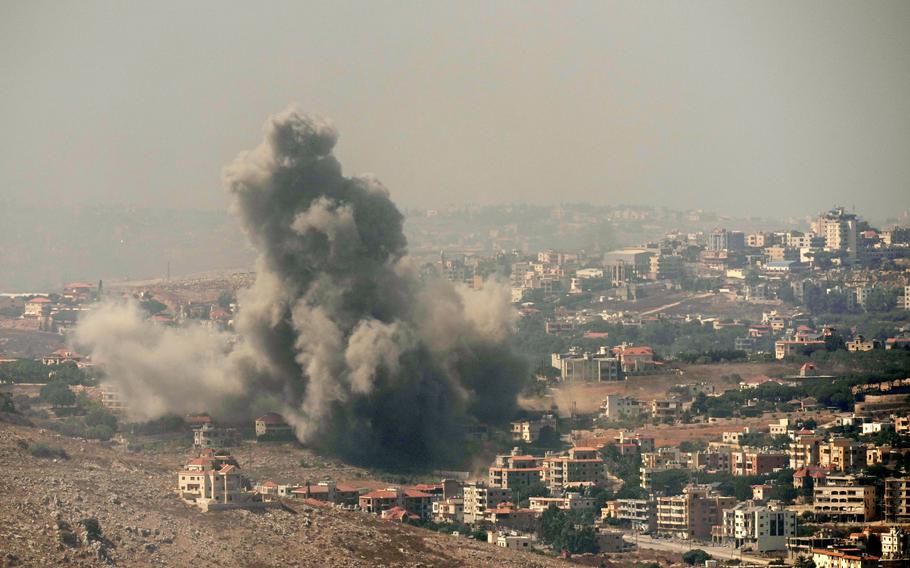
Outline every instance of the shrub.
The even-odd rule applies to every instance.
[[[68,455],[64,449],[55,447],[48,446],[47,444],[41,443],[35,443],[30,445],[29,443],[28,450],[31,455],[38,458],[45,458],[68,459]]]
[[[704,565],[705,561],[713,558],[707,552],[701,549],[692,549],[683,554],[682,558],[685,563],[691,565]]]

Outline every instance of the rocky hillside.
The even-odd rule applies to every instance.
[[[566,566],[558,560],[533,554],[508,551],[480,542],[378,520],[364,513],[298,506],[296,511],[274,510],[260,512],[232,511],[204,514],[180,501],[173,492],[180,457],[173,454],[134,454],[24,426],[0,423],[0,550],[0,566],[239,566],[243,567],[322,566]],[[60,448],[67,456],[55,453]]]

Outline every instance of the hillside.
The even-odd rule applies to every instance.
[[[47,431],[0,422],[0,494],[0,566],[103,566],[234,566],[263,568],[273,566],[453,566],[566,566],[562,561],[533,554],[509,551],[476,541],[382,521],[364,513],[295,505],[296,512],[273,510],[265,512],[231,511],[205,514],[181,502],[172,491],[181,457],[174,453],[128,453],[96,443],[63,437]],[[65,450],[69,457],[62,459],[34,457],[29,449],[40,443]],[[105,545],[87,541],[82,519],[98,518]]]

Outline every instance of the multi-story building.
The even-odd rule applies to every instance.
[[[739,452],[733,452],[732,457],[733,458],[731,472],[736,476],[749,476],[764,475],[772,472],[778,469],[782,469],[787,467],[789,463],[789,458],[788,454],[782,453],[765,453],[758,451],[743,451]]]
[[[511,427],[512,437],[514,441],[522,441],[528,443],[532,443],[539,439],[542,430],[549,428],[558,434],[558,423],[556,417],[550,413],[536,420],[525,420],[512,422]]]
[[[567,354],[552,354],[552,366],[560,370],[561,382],[595,382],[621,380],[623,376],[619,358],[612,356],[604,350],[597,353]]]
[[[732,507],[737,503],[735,497],[721,496],[710,491],[707,487],[691,485],[685,488],[682,495],[662,497],[657,498],[656,513],[656,532],[661,535],[687,540],[693,539],[706,540],[711,538],[712,527],[721,523],[723,510]]]
[[[489,469],[489,477],[488,481],[490,486],[510,489],[514,491],[519,491],[542,482],[544,474],[543,458],[527,455],[518,455],[516,448],[510,455],[497,456],[494,466]]]
[[[601,406],[601,417],[607,420],[617,420],[629,417],[635,417],[640,415],[642,411],[642,405],[640,401],[631,397],[614,394],[610,394],[605,397]]]
[[[796,437],[796,440],[789,445],[789,468],[795,470],[811,466],[818,466],[820,462],[820,449],[823,443],[823,438],[818,436],[810,435],[805,435]]]
[[[902,477],[900,478],[886,478],[884,482],[883,515],[886,521],[897,521],[906,522],[910,521],[910,477]]]
[[[683,406],[683,402],[672,400],[660,400],[656,399],[651,401],[650,408],[650,414],[652,419],[668,422],[673,422],[682,414]]]
[[[824,515],[839,521],[847,521],[864,522],[873,520],[876,515],[876,500],[875,487],[854,476],[846,475],[830,475],[825,478],[816,480],[813,490],[813,512],[817,515]]]
[[[858,239],[857,226],[857,218],[855,214],[847,213],[843,207],[837,207],[826,213],[821,215],[813,225],[813,232],[824,238],[824,249],[829,252],[843,252],[849,260],[855,260],[857,256]]]
[[[851,471],[866,466],[866,455],[865,446],[850,439],[842,438],[836,438],[820,446],[819,451],[819,465],[837,471]]]
[[[487,509],[493,509],[500,503],[510,503],[512,499],[512,491],[506,488],[489,486],[483,482],[475,482],[465,484],[463,491],[463,513],[464,523],[471,524],[478,522],[484,518],[484,514]]]
[[[787,538],[796,536],[796,513],[777,506],[757,506],[747,501],[738,504],[732,508],[723,511],[723,540],[737,548],[748,546],[755,552],[762,553],[786,550]]]
[[[570,449],[567,456],[549,456],[543,459],[543,479],[553,494],[568,488],[590,486],[603,486],[606,480],[606,465],[595,448],[587,447],[575,447]]]
[[[422,519],[429,519],[432,513],[433,496],[418,490],[398,487],[390,487],[386,489],[373,491],[359,496],[359,505],[361,510],[375,514],[379,514],[395,507],[399,507],[410,513],[418,516]]]
[[[612,501],[608,501],[606,505],[601,511],[601,521],[611,518],[629,522],[632,529],[642,533],[652,533],[656,528],[656,502],[652,499],[617,499]]]
[[[586,497],[577,492],[568,492],[564,496],[558,497],[530,497],[528,508],[541,514],[551,506],[564,510],[579,511],[581,512],[594,511],[598,500],[596,498]]]
[[[864,554],[855,549],[848,551],[833,549],[812,549],[812,560],[816,568],[878,568],[880,559],[877,557]]]
[[[893,561],[907,560],[910,555],[910,535],[902,526],[891,526],[888,531],[880,534],[882,560]]]
[[[237,437],[236,430],[213,425],[210,423],[206,423],[198,427],[193,429],[194,435],[194,447],[199,449],[206,448],[224,449],[230,447],[236,443]]]
[[[203,450],[198,457],[188,462],[178,474],[178,493],[184,501],[198,506],[206,511],[213,508],[228,508],[241,506],[252,501],[254,495],[247,490],[249,483],[241,474],[238,463],[232,456],[225,454],[218,454],[209,448]]]

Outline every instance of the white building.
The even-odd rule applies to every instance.
[[[531,535],[525,534],[521,534],[517,532],[503,533],[488,531],[488,542],[502,548],[514,550],[529,550],[534,541]]]
[[[757,506],[747,501],[723,511],[723,532],[725,540],[738,548],[748,548],[757,553],[763,553],[771,551],[786,550],[787,538],[796,536],[796,513],[776,506]]]

